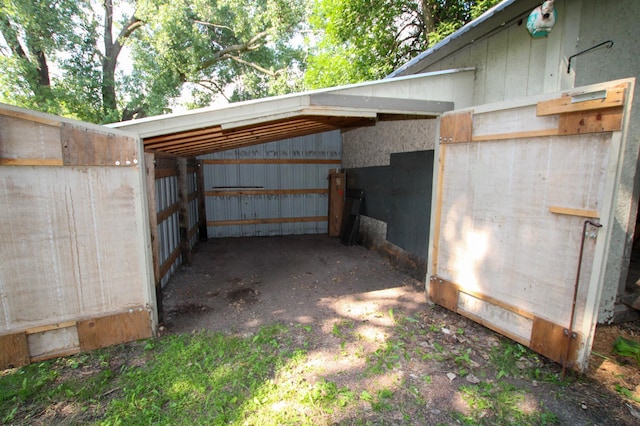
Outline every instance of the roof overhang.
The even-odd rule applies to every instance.
[[[464,106],[467,102],[465,90],[473,81],[473,69],[460,69],[391,79],[230,104],[220,107],[207,108],[112,124],[108,126],[136,133],[143,140],[146,151],[185,156],[193,156],[328,131],[374,125],[378,120],[432,118],[453,109],[455,105]]]

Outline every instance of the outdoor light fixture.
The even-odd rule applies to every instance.
[[[554,6],[554,0],[549,0],[544,2],[533,10],[528,17],[526,26],[528,30],[533,38],[539,38],[546,37],[549,33],[554,25],[557,18],[557,12]]]

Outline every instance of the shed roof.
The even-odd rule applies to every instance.
[[[327,131],[371,125],[379,120],[434,117],[454,108],[468,103],[468,88],[473,80],[473,67],[358,84],[236,103],[218,107],[212,107],[112,124],[108,126],[136,133],[142,138],[146,151],[166,153],[183,156],[193,156]]]
[[[526,18],[533,9],[543,2],[540,0],[504,0],[474,20],[468,23],[450,35],[397,69],[387,77],[390,78],[415,74],[425,70],[428,66],[491,34],[500,28]]]

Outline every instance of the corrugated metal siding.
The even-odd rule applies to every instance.
[[[178,212],[176,211],[163,221],[158,224],[158,232],[160,244],[159,257],[160,266],[162,265],[170,258],[172,253],[179,248],[180,242]],[[178,184],[176,176],[170,176],[156,180],[156,211],[161,212],[177,203],[178,201]],[[164,286],[168,281],[170,277],[181,263],[181,259],[179,256],[173,263],[168,272],[161,279],[161,285]]]
[[[306,164],[204,164],[205,191],[224,188],[231,189],[298,190],[328,189],[327,177],[330,169],[339,168],[341,164],[320,163]],[[326,217],[328,209],[328,194],[275,194],[232,196],[206,196],[207,222],[239,220],[291,218]],[[341,136],[339,130],[307,136],[295,138],[202,156],[203,160],[341,160]],[[299,234],[319,234],[328,232],[326,219],[321,221],[256,224],[241,224],[217,226],[208,226],[209,237],[232,237],[269,236]]]
[[[180,243],[180,234],[179,213],[177,209],[163,221],[158,223],[159,246],[159,261],[160,265],[164,265],[171,257],[174,252],[179,249]],[[156,179],[156,211],[160,213],[173,206],[179,202],[178,180],[177,175]],[[188,202],[189,230],[195,230],[189,239],[191,248],[198,242],[199,237],[197,229],[198,225],[198,201],[195,197]],[[177,268],[183,261],[182,256],[178,255],[160,281],[162,286],[166,284]],[[197,193],[197,178],[196,173],[189,173],[187,176],[187,182],[190,198]]]

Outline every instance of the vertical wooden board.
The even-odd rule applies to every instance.
[[[20,118],[13,117],[0,114],[0,158],[19,159],[51,159],[62,160],[62,152],[60,144],[60,128],[56,125],[48,125]]]
[[[435,277],[434,276],[429,285],[429,296],[432,301],[454,312],[457,312],[458,306],[458,301],[459,293],[457,285],[448,281]]]
[[[621,130],[623,107],[609,109],[568,113],[564,114],[560,114],[558,132],[561,135],[568,135],[615,131]]]
[[[138,163],[139,155],[136,142],[134,138],[104,133],[98,133],[94,131],[69,124],[63,123],[60,130],[64,165],[71,166],[133,166]]]
[[[340,236],[341,230],[343,207],[344,209],[344,196],[346,184],[346,174],[335,171],[331,171],[329,175],[329,217],[328,232],[329,236],[336,237]]]
[[[567,346],[570,345],[568,361],[569,365],[576,362],[580,340],[580,335],[571,340],[565,332],[565,328],[543,318],[536,317],[533,322],[533,326],[531,334],[531,339],[530,348],[556,362],[563,363],[566,358],[567,350]]]
[[[160,247],[157,218],[157,212],[156,208],[157,204],[156,197],[157,192],[156,187],[157,182],[155,178],[155,155],[152,153],[145,153],[146,184],[147,188],[148,205],[149,217],[152,257],[154,276],[154,280],[156,287],[159,285],[160,279],[160,272],[159,247]]]
[[[473,120],[471,111],[461,113],[449,114],[442,116],[440,124],[440,131],[441,143],[457,143],[470,142],[472,139],[472,128]]]
[[[485,94],[486,80],[491,77],[487,72],[488,39],[484,38],[477,41],[466,49],[470,49],[470,56],[469,63],[474,65],[476,67],[475,74],[475,83],[473,86],[473,98],[476,104],[483,104],[487,101],[485,100],[486,92]]]
[[[528,32],[521,26],[514,25],[507,30],[508,36],[508,46],[506,58],[507,62],[507,78],[505,82],[505,99],[514,99],[526,96],[529,74],[536,72],[531,65],[536,65],[536,63],[530,65],[530,52],[531,46],[534,42]],[[514,49],[512,46],[518,46]]]
[[[509,35],[508,31],[501,31],[488,39],[488,47],[487,62],[486,77],[485,102],[487,103],[500,101],[505,99],[505,88],[507,73],[507,56],[503,54],[508,48],[508,39]]]
[[[196,182],[197,180],[198,217],[199,241],[208,241],[208,234],[206,222],[207,222],[206,211],[205,191],[204,164],[203,160],[198,160],[197,167],[197,171]]]
[[[543,58],[547,58],[547,53],[548,39],[541,39],[531,40],[528,51],[529,53],[529,57],[528,62],[530,66],[528,73],[526,96],[532,96],[542,94],[545,82],[545,70],[546,64]]]
[[[130,312],[106,316],[83,321],[79,321],[77,325],[80,348],[83,350],[92,350],[104,347],[132,341],[152,337],[151,320],[149,314],[146,310],[136,310]]]
[[[17,333],[8,335],[0,336],[0,370],[11,368],[15,368],[29,364],[29,354],[26,335],[25,333]]]

